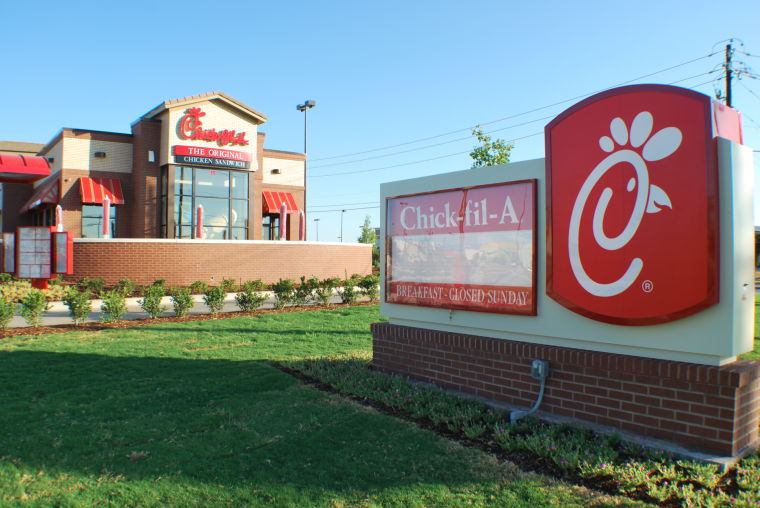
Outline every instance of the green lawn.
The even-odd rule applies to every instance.
[[[739,357],[739,359],[760,361],[760,302],[755,304],[755,330],[754,347],[753,351],[744,354]]]
[[[379,319],[377,306],[324,311],[278,314],[178,324],[172,323],[140,328],[5,339],[0,346],[0,506],[244,506],[459,506],[616,505],[621,498],[604,497],[520,471],[478,451],[462,447],[408,423],[303,385],[270,365],[270,361],[365,351],[372,347],[368,324]]]

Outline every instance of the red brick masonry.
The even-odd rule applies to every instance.
[[[206,241],[144,240],[133,241],[116,239],[108,240],[94,240],[76,239],[74,243],[74,274],[66,277],[70,280],[77,280],[83,277],[101,277],[110,285],[122,278],[128,278],[137,284],[149,284],[156,279],[165,279],[167,285],[188,285],[197,280],[216,285],[229,278],[241,281],[260,279],[267,283],[276,282],[279,278],[298,280],[301,276],[322,278],[333,277],[344,277],[356,273],[367,276],[371,270],[371,244],[345,244],[304,242],[232,241],[210,242]]]
[[[760,399],[760,362],[739,361],[720,367],[528,343],[375,322],[372,326],[374,358],[374,366],[383,371],[405,375],[418,380],[516,406],[530,407],[537,398],[539,382],[530,376],[530,365],[533,359],[549,360],[551,370],[540,411],[547,413],[607,426],[640,435],[666,440],[696,450],[735,456],[757,448]]]

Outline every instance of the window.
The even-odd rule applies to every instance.
[[[46,206],[38,208],[33,211],[32,220],[32,226],[55,226],[55,208],[51,206]]]
[[[279,227],[280,223],[279,214],[263,214],[262,231],[262,239],[267,240],[279,240]]]
[[[188,167],[176,167],[174,182],[174,221],[176,238],[190,238],[194,236],[198,205],[203,206],[203,230],[204,238],[213,239],[246,239],[248,230],[248,172]]]
[[[99,205],[83,205],[82,210],[82,238],[103,238],[103,206]],[[112,205],[109,207],[110,213],[110,229],[112,238],[116,236],[117,210],[116,206]]]

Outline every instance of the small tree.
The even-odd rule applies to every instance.
[[[138,301],[143,311],[147,313],[150,318],[157,318],[166,310],[166,306],[161,304],[162,299],[165,295],[165,292],[163,284],[159,285],[154,283],[154,285],[146,287],[143,299]]]
[[[316,282],[315,295],[315,300],[322,305],[329,305],[335,289],[341,281],[337,278],[328,278]]]
[[[104,293],[102,296],[102,304],[101,309],[102,313],[101,320],[108,323],[119,321],[126,315],[128,309],[127,308],[126,298],[119,290],[113,290]]]
[[[45,295],[41,290],[35,289],[31,289],[27,296],[21,300],[21,315],[29,325],[36,327],[40,326],[43,314],[50,308],[46,300]]]
[[[471,168],[475,168],[505,164],[509,162],[511,151],[515,145],[508,143],[501,139],[492,140],[492,138],[484,133],[483,129],[478,125],[472,131],[472,133],[482,145],[474,148],[470,155],[474,161]]]
[[[0,296],[0,329],[6,329],[13,318],[14,317],[15,305],[14,303],[7,300],[4,297]]]
[[[360,243],[372,244],[372,266],[379,269],[379,249],[377,243],[377,234],[371,224],[371,220],[368,214],[361,229],[361,233],[358,239],[359,244]]]
[[[361,288],[362,293],[369,298],[372,303],[378,299],[379,289],[379,276],[375,274],[370,274],[360,279],[357,285]]]
[[[88,291],[81,292],[75,287],[69,287],[64,295],[63,302],[68,308],[71,318],[75,325],[78,325],[86,321],[92,310],[92,305],[90,299],[89,300],[90,295]]]
[[[277,309],[283,309],[286,305],[291,304],[295,301],[295,285],[292,279],[279,279],[278,282],[270,284],[275,296],[275,300],[274,307]]]
[[[256,310],[267,300],[267,296],[258,292],[257,288],[258,284],[245,283],[240,287],[240,291],[235,296],[236,302],[241,311],[246,312]]]
[[[174,288],[171,292],[171,299],[175,315],[179,317],[185,316],[194,305],[194,301],[192,297],[190,288]]]
[[[208,289],[202,299],[212,315],[215,315],[222,311],[224,305],[224,301],[226,296],[226,292],[222,286],[218,286],[213,288]]]
[[[377,240],[377,236],[374,229],[371,225],[371,219],[369,215],[366,215],[363,225],[361,228],[361,233],[358,239],[358,243],[374,244]]]

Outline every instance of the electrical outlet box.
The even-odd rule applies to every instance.
[[[537,379],[541,380],[546,379],[549,375],[549,362],[542,360],[533,360],[531,367],[531,376]]]

